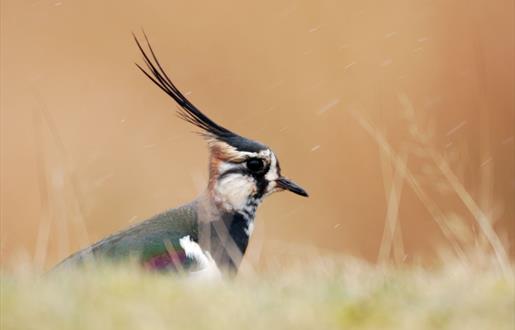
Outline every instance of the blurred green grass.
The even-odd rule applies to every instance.
[[[227,329],[514,329],[515,297],[513,272],[507,277],[491,264],[464,264],[454,260],[433,268],[417,266],[374,266],[359,260],[342,260],[335,258],[325,258],[317,262],[289,268],[266,271],[262,274],[251,273],[220,281],[202,282],[179,276],[147,272],[129,265],[124,267],[104,265],[37,276],[31,271],[23,271],[16,274],[3,274],[1,278],[1,329],[8,329]]]

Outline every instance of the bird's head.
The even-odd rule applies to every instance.
[[[210,175],[209,190],[216,202],[228,210],[241,210],[250,204],[256,206],[264,197],[278,191],[287,190],[302,196],[309,196],[304,189],[282,175],[278,159],[272,150],[260,143],[236,135],[232,141],[228,142],[214,138],[208,141],[211,155],[210,164]]]
[[[201,134],[207,141],[210,150],[209,181],[208,190],[217,205],[227,211],[244,211],[250,207],[255,209],[264,197],[278,191],[287,190],[299,195],[307,197],[307,192],[295,183],[282,175],[278,159],[272,150],[262,143],[241,136],[217,124],[198,109],[177,89],[161,66],[146,36],[144,36],[150,53],[146,53],[135,36],[136,42],[143,56],[147,70],[136,64],[143,73],[159,87],[176,101],[180,106],[178,113],[181,118],[201,129]]]

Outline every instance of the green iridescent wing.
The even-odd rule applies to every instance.
[[[58,267],[80,264],[88,260],[99,259],[118,262],[130,259],[139,261],[144,267],[151,269],[170,269],[177,270],[191,268],[192,261],[185,254],[179,242],[182,237],[189,236],[193,240],[197,240],[198,232],[195,212],[189,204],[182,207],[164,212],[136,225],[106,238],[76,253],[63,261]]]

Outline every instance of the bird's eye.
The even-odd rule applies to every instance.
[[[262,160],[257,158],[251,158],[247,160],[246,164],[248,169],[253,172],[258,172],[264,169],[264,164]]]

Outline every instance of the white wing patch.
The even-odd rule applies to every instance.
[[[183,248],[187,257],[193,259],[199,266],[200,270],[196,271],[190,272],[191,277],[201,279],[216,279],[221,278],[221,273],[215,262],[208,251],[202,251],[201,247],[195,242],[191,240],[190,236],[189,235],[182,237],[179,241],[180,246]]]

